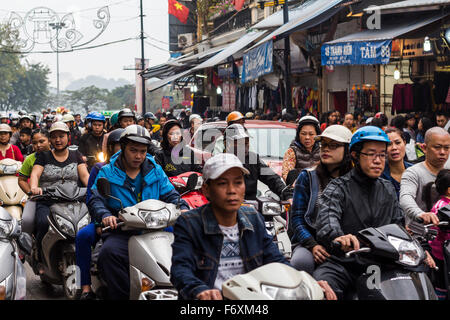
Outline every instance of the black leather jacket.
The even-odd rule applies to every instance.
[[[404,214],[399,205],[394,187],[391,182],[381,178],[375,179],[368,178],[359,168],[353,168],[350,172],[338,178],[332,180],[327,186],[319,198],[319,208],[317,220],[317,241],[330,249],[331,242],[337,237],[349,234],[355,235],[361,230],[371,227],[379,227],[385,225],[394,223],[404,225]]]
[[[249,151],[249,155],[245,160],[244,167],[250,171],[250,175],[245,175],[245,183],[246,189],[245,200],[255,200],[257,195],[257,184],[258,180],[259,180],[268,186],[270,190],[279,196],[283,200],[289,199],[293,197],[293,190],[286,190],[282,192],[286,185],[280,176],[275,173],[267,164],[263,162],[258,154]]]

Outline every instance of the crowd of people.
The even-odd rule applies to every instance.
[[[64,182],[88,187],[86,199],[92,222],[78,233],[76,240],[77,264],[81,270],[82,299],[95,299],[90,280],[91,249],[102,238],[103,243],[98,262],[99,270],[104,274],[111,299],[127,299],[129,294],[128,250],[127,241],[135,232],[117,230],[118,203],[102,197],[97,189],[98,177],[106,177],[110,182],[112,195],[120,199],[126,207],[147,199],[158,199],[170,203],[181,204],[182,214],[173,229],[174,235],[171,281],[183,299],[219,299],[221,284],[233,275],[250,271],[263,264],[278,261],[308,272],[318,280],[328,299],[341,299],[361,271],[355,262],[338,255],[337,259],[330,259],[332,243],[339,242],[343,252],[358,249],[360,245],[355,235],[362,229],[396,223],[405,226],[412,220],[420,218],[426,223],[438,224],[437,210],[450,202],[450,165],[448,161],[450,150],[450,121],[444,113],[439,112],[432,116],[419,114],[397,115],[389,121],[385,114],[379,112],[371,117],[349,113],[342,115],[337,111],[325,112],[320,120],[312,115],[297,116],[284,112],[280,115],[241,114],[235,110],[226,116],[226,128],[223,135],[217,139],[210,160],[199,163],[189,146],[190,139],[203,122],[221,120],[217,118],[206,119],[185,109],[176,117],[170,112],[146,113],[140,116],[126,107],[108,118],[99,112],[91,112],[82,120],[79,114],[58,114],[45,110],[39,122],[37,117],[23,114],[19,118],[5,114],[0,115],[0,159],[9,158],[23,162],[18,183],[26,194],[41,195],[43,187]],[[263,219],[255,211],[241,206],[244,199],[256,199],[258,181],[265,183],[271,191],[292,204],[289,224],[293,253],[288,263],[265,230]],[[267,120],[297,123],[296,135],[284,155],[280,177],[249,147],[251,138],[244,124],[250,120]],[[210,202],[203,207],[191,211],[167,178],[191,171],[203,173],[202,191]],[[39,247],[48,228],[49,202],[37,202],[34,234]],[[443,265],[442,244],[449,236],[440,234],[430,245],[426,261],[429,267]],[[442,299],[447,295],[441,269],[430,272],[438,295]],[[294,170],[299,174],[292,189],[286,187],[287,175]],[[223,263],[230,246],[236,249],[231,265]],[[101,235],[101,225],[110,227],[114,232]],[[222,247],[222,238],[226,239],[228,249]]]

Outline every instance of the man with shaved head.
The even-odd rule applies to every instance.
[[[425,138],[424,150],[426,158],[425,161],[409,167],[403,174],[401,180],[400,196],[399,201],[402,208],[409,220],[419,217],[423,219],[425,224],[432,223],[437,224],[439,221],[436,215],[430,212],[430,208],[427,207],[427,203],[424,197],[424,192],[423,188],[429,183],[435,181],[438,173],[442,168],[450,169],[446,163],[449,157],[450,149],[450,134],[441,127],[434,127],[426,131]],[[437,201],[439,197],[434,185],[431,190],[431,206]]]

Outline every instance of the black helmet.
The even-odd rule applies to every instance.
[[[107,139],[107,145],[111,145],[117,143],[121,142],[120,141],[121,134],[126,130],[122,128],[118,128],[110,132]]]
[[[148,112],[144,114],[144,120],[153,119],[151,120],[156,120],[157,118],[152,112]]]
[[[128,108],[125,108],[121,110],[118,115],[118,120],[119,122],[122,117],[133,117],[135,120],[135,115],[133,111],[132,110]]]
[[[124,143],[127,141],[132,141],[143,144],[148,145],[152,144],[151,143],[151,137],[147,129],[139,125],[131,125],[124,129],[124,130],[120,136],[120,143]]]

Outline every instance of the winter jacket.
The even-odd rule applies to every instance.
[[[320,148],[318,143],[315,143],[311,152],[308,151],[302,144],[295,140],[293,140],[290,145],[285,154],[283,158],[282,173],[283,178],[286,179],[289,171],[294,169],[299,172],[304,169],[317,165],[320,160]]]
[[[303,170],[298,177],[295,184],[292,209],[291,214],[290,226],[293,230],[293,234],[291,239],[292,245],[299,244],[306,248],[311,249],[317,244],[315,237],[315,223],[317,212],[317,203],[319,195],[319,180],[315,168]]]
[[[179,174],[192,171],[202,173],[202,167],[200,163],[195,163],[195,159],[194,152],[185,145],[182,145],[181,143],[169,150],[163,150],[163,149],[156,151],[155,157],[155,161],[161,166],[168,177],[178,176]]]
[[[102,145],[104,137],[104,133],[100,136],[94,136],[91,131],[82,135],[80,139],[79,146],[79,150],[83,155],[87,157],[87,162],[89,169],[97,162],[96,155],[97,157],[97,153],[102,152]]]
[[[95,222],[100,222],[105,218],[113,215],[117,216],[118,211],[121,209],[119,201],[110,198],[105,199],[100,195],[97,189],[97,182],[99,178],[107,178],[110,184],[111,195],[121,200],[123,207],[133,206],[138,203],[137,195],[132,191],[132,187],[126,178],[127,176],[122,161],[121,150],[111,158],[110,163],[101,168],[91,189],[92,195],[88,203],[89,212]],[[168,179],[161,167],[155,161],[151,155],[147,154],[147,158],[141,166],[142,182],[142,190],[141,194],[142,201],[150,199],[156,199],[168,203],[179,204],[180,196]],[[182,199],[180,209],[190,210],[188,204]]]
[[[183,214],[178,218],[174,228],[174,241],[172,245],[172,253],[171,282],[179,292],[179,298],[192,300],[196,298],[197,294],[205,290],[213,289],[215,280],[217,276],[223,241],[223,234],[213,212],[210,203]],[[242,258],[245,272],[249,272],[260,266],[273,262],[288,263],[280,252],[273,240],[272,236],[267,233],[262,215],[250,207],[241,207],[238,211],[237,218],[240,237],[240,254]]]
[[[331,181],[327,186],[319,199],[319,209],[316,222],[317,238],[318,242],[329,248],[333,240],[338,237],[349,234],[357,235],[358,231],[371,227],[378,227],[392,223],[404,225],[404,215],[397,198],[393,185],[388,181],[381,178],[371,179],[364,174],[359,167],[355,167],[348,173]]]
[[[250,171],[250,175],[244,175],[246,191],[245,198],[247,200],[256,200],[257,190],[257,184],[258,180],[259,180],[268,186],[270,190],[279,196],[283,200],[292,198],[293,194],[292,190],[286,190],[282,192],[286,186],[284,182],[281,177],[276,174],[260,157],[259,155],[253,152],[249,152],[249,154],[246,158],[245,164],[243,163],[244,167]]]

